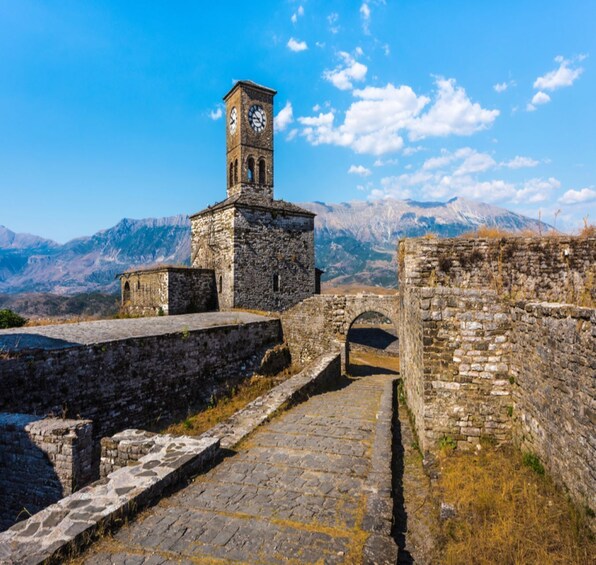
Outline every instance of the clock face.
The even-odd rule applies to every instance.
[[[236,107],[233,107],[230,112],[229,121],[229,130],[232,135],[236,132],[238,119]]]
[[[248,112],[248,119],[251,126],[255,132],[260,133],[264,130],[266,126],[267,120],[266,114],[262,106],[256,104],[251,106]]]

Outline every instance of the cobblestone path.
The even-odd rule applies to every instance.
[[[92,564],[160,565],[167,563],[361,563],[367,561],[361,554],[368,535],[364,530],[370,518],[374,495],[378,489],[374,485],[377,468],[372,474],[373,463],[380,453],[375,437],[380,437],[381,422],[390,418],[382,408],[391,392],[392,377],[379,375],[355,380],[342,389],[315,396],[263,426],[229,458],[182,490],[147,511],[114,535],[95,544],[82,558],[81,563]],[[382,457],[390,457],[392,453],[381,450]]]

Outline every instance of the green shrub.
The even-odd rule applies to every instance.
[[[455,439],[449,435],[444,435],[446,436],[441,437],[438,444],[439,444],[439,448],[442,450],[448,450],[452,451],[456,449],[457,447],[457,443]]]
[[[539,475],[544,475],[545,471],[544,467],[537,455],[529,452],[525,452],[522,457],[523,464],[530,468]]]
[[[26,324],[28,320],[27,319],[8,309],[2,309],[0,312],[0,329],[4,329],[11,328],[20,327]]]

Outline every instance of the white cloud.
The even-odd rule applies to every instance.
[[[453,152],[442,150],[440,155],[427,159],[418,170],[381,179],[381,188],[371,193],[371,197],[385,197],[404,198],[406,194],[415,194],[417,198],[428,199],[444,199],[459,196],[490,202],[506,202],[510,204],[517,204],[521,203],[534,204],[551,199],[554,191],[562,186],[556,178],[534,178],[521,182],[511,182],[505,179],[496,178],[479,180],[478,175],[496,169],[500,166],[491,155],[477,151],[469,147],[465,147]]]
[[[502,166],[512,169],[516,169],[533,167],[537,166],[540,162],[534,159],[527,157],[521,156],[517,156],[510,160],[511,161],[501,163]]]
[[[293,37],[288,41],[287,46],[291,51],[295,52],[299,52],[304,51],[308,49],[307,43],[304,41],[299,41],[295,39]]]
[[[329,29],[332,34],[336,34],[340,31],[340,26],[338,24],[339,19],[339,15],[337,12],[333,12],[327,16],[327,21],[329,25]]]
[[[343,61],[340,65],[333,70],[325,70],[322,77],[331,82],[336,87],[341,90],[348,90],[353,88],[353,81],[363,81],[368,70],[366,65],[358,62],[347,52],[340,52],[339,54]]]
[[[398,163],[398,159],[388,159],[384,160],[380,159],[376,159],[373,164],[376,167],[380,167],[390,165],[394,165]]]
[[[494,84],[493,88],[497,93],[501,93],[516,85],[516,82],[513,80]]]
[[[274,121],[274,127],[275,131],[283,131],[294,121],[293,116],[293,110],[291,102],[288,101],[282,110],[275,116]]]
[[[214,110],[210,110],[209,115],[210,119],[214,120],[215,121],[220,119],[223,115],[223,111],[221,106],[219,106]]]
[[[577,61],[581,61],[586,57],[581,55],[572,59],[566,59],[560,55],[555,58],[555,62],[560,63],[558,68],[536,79],[533,85],[535,89],[553,91],[559,88],[571,86],[576,79],[583,73],[583,68],[575,65]]]
[[[559,198],[559,202],[563,204],[570,205],[576,204],[585,203],[596,201],[596,190],[589,188],[584,188],[579,190],[575,190],[571,189],[565,192],[562,197]]]
[[[296,128],[292,128],[288,133],[286,137],[286,141],[292,141],[297,135],[299,130]]]
[[[531,102],[527,106],[527,111],[535,111],[538,105],[542,105],[548,103],[551,99],[549,95],[539,90],[533,97]]]
[[[438,90],[435,100],[428,112],[413,120],[409,128],[411,141],[431,136],[468,135],[490,127],[499,114],[499,110],[490,110],[484,109],[477,103],[472,103],[463,87],[457,87],[454,79],[438,78],[436,82]]]
[[[299,122],[306,126],[302,133],[311,144],[331,144],[349,147],[356,152],[377,155],[401,150],[404,144],[403,133],[409,133],[410,140],[430,136],[469,135],[489,126],[498,114],[498,110],[483,110],[478,103],[472,103],[466,95],[464,89],[455,87],[455,81],[439,79],[437,83],[438,93],[432,105],[429,98],[423,95],[418,96],[409,86],[404,85],[396,87],[389,83],[383,87],[367,87],[352,91],[355,99],[346,111],[343,124],[335,125],[336,111],[332,110],[326,114],[319,114],[319,117],[299,118]],[[427,113],[421,112],[430,104]],[[321,122],[321,115],[326,118]]]
[[[408,146],[410,147],[406,147],[403,151],[403,155],[405,156],[409,156],[414,155],[414,154],[424,150],[425,148],[422,146]]]
[[[371,12],[370,8],[365,1],[361,6],[359,11],[362,19],[363,30],[365,34],[369,34],[370,32],[369,28]]]
[[[372,174],[371,170],[361,165],[351,165],[347,172],[350,174],[354,174],[365,177],[370,175]]]
[[[304,9],[302,5],[300,5],[297,10],[297,11],[292,14],[291,18],[292,24],[296,24],[298,20],[298,18],[304,15]]]

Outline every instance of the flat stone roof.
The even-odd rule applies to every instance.
[[[225,326],[270,321],[275,318],[239,311],[215,312],[157,317],[89,321],[85,322],[42,326],[38,326],[0,330],[0,352],[6,353],[38,349],[48,350],[63,349],[72,347],[105,343],[114,341],[199,330],[219,326]]]

